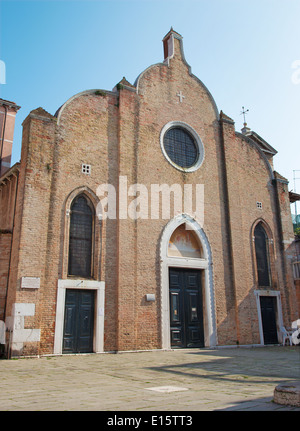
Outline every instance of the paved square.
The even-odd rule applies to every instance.
[[[284,382],[288,383],[300,378],[300,347],[279,346],[275,347],[200,349],[109,354],[69,355],[0,361],[1,388],[0,395],[0,410],[5,411],[33,410],[50,411],[64,410],[69,411],[79,410],[116,411],[185,411],[230,410],[300,410],[299,408],[282,406],[273,402],[274,390],[277,385]],[[169,390],[157,391],[161,387]],[[171,391],[174,387],[182,390]]]

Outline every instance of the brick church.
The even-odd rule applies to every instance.
[[[13,122],[19,107],[12,102],[1,100],[0,248],[0,318],[6,326],[6,345],[11,356],[211,347],[226,345],[260,345],[281,343],[281,326],[289,327],[299,315],[298,293],[292,270],[291,252],[294,238],[290,209],[291,196],[287,180],[273,170],[274,148],[245,124],[241,132],[236,132],[234,121],[218,109],[210,92],[192,72],[184,56],[182,37],[171,28],[163,40],[164,61],[150,66],[131,84],[124,78],[112,91],[88,90],[71,97],[52,115],[41,108],[34,109],[23,121],[21,161],[10,168],[11,139],[5,137],[5,119]]]

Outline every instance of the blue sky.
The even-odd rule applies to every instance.
[[[247,117],[248,126],[279,151],[275,159],[275,170],[290,180],[289,189],[293,189],[293,170],[299,170],[295,176],[300,177],[300,139],[299,135],[300,109],[300,0],[151,0],[29,1],[1,0],[0,58],[6,65],[6,84],[0,84],[0,97],[14,101],[22,107],[17,116],[14,140],[13,163],[19,160],[22,134],[22,123],[30,111],[40,106],[52,114],[67,100],[76,93],[89,89],[103,89],[110,90],[125,76],[132,84],[143,70],[152,64],[163,61],[162,39],[171,26],[183,36],[185,57],[193,72],[210,90],[219,109],[234,119],[238,132],[242,128],[243,118],[240,114],[243,105],[249,110]],[[296,180],[296,190],[300,193],[300,180]]]

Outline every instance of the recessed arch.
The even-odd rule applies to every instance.
[[[253,223],[251,230],[252,251],[254,279],[256,288],[265,287],[275,287],[277,286],[274,267],[275,263],[275,253],[273,235],[272,231],[268,223],[264,219],[260,218]]]
[[[182,214],[172,219],[165,227],[162,233],[160,248],[161,270],[161,305],[162,349],[171,349],[170,330],[170,312],[169,289],[169,270],[171,267],[203,270],[203,288],[204,298],[203,302],[204,332],[204,343],[206,347],[211,347],[217,345],[215,306],[212,266],[212,257],[210,245],[205,232],[195,220],[186,214]],[[170,241],[174,232],[183,224],[187,230],[190,230],[192,234],[201,246],[201,257],[188,257],[170,256],[168,251]]]
[[[64,203],[64,209],[66,212],[70,211],[71,206],[72,202],[78,195],[83,194],[81,195],[86,195],[87,197],[93,205],[95,209],[96,209],[99,202],[99,198],[97,196],[89,187],[85,186],[80,186],[71,191],[67,196]]]
[[[201,243],[196,235],[192,229],[188,229],[184,222],[175,229],[170,238],[168,246],[168,257],[196,258],[203,258],[203,249]]]
[[[101,259],[102,249],[103,225],[104,223],[101,218],[101,210],[98,205],[101,205],[97,196],[88,186],[79,186],[67,195],[62,210],[62,245],[63,243],[62,252],[62,263],[61,274],[62,278],[66,278],[70,275],[69,272],[69,257],[70,235],[71,209],[73,203],[77,198],[81,196],[85,198],[87,203],[91,210],[92,214],[92,243],[93,241],[92,249],[91,272],[90,278],[100,280],[101,276]]]
[[[72,202],[71,206],[70,217],[69,242],[68,259],[68,275],[89,278],[92,276],[92,264],[93,242],[93,232],[94,210],[93,206],[88,198],[85,194],[79,194]]]

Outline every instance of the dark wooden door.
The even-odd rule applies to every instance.
[[[276,297],[268,296],[261,296],[260,298],[261,312],[263,331],[264,340],[264,344],[278,344],[277,328],[276,321],[276,316],[277,306]]]
[[[87,353],[93,351],[93,339],[94,317],[94,291],[87,290],[67,289],[66,293],[64,326],[63,349],[63,353]]]
[[[180,348],[193,347],[204,347],[203,314],[201,275],[201,271],[177,268],[170,268],[169,273],[170,312],[171,346]]]

